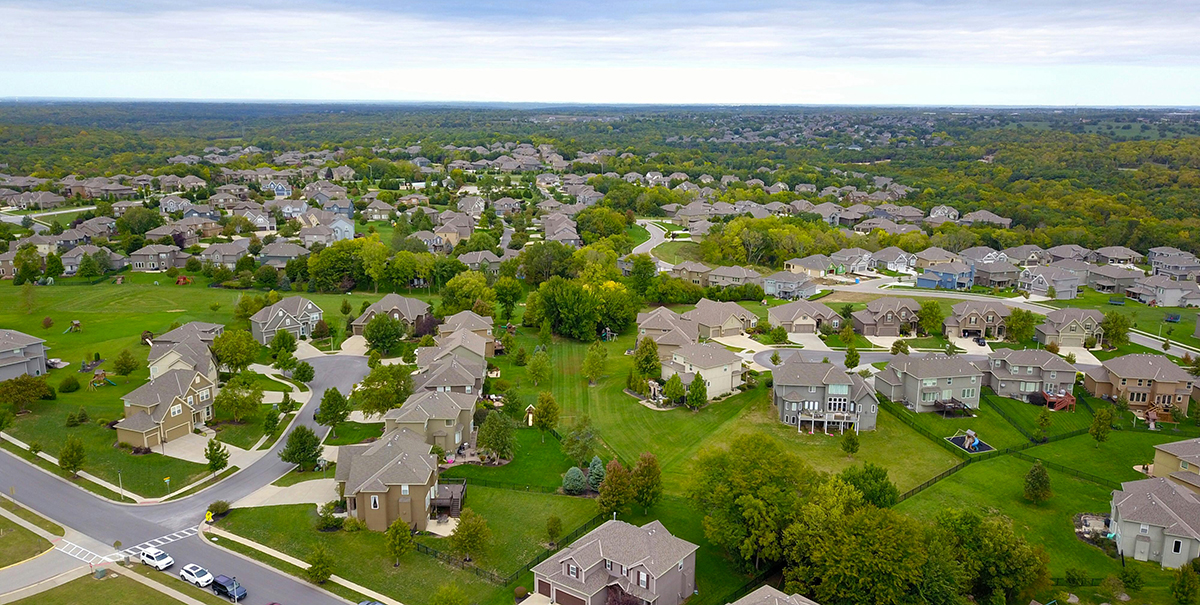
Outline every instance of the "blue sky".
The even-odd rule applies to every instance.
[[[1194,1],[1164,0],[1151,4],[1121,0],[1065,1],[986,1],[934,0],[894,2],[855,0],[821,2],[611,1],[403,1],[327,2],[320,0],[214,0],[202,3],[155,0],[70,1],[0,0],[0,97],[71,97],[196,99],[575,102],[580,103],[690,103],[992,105],[1200,105],[1200,13]]]

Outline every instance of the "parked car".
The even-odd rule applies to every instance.
[[[986,341],[984,337],[980,336],[974,339],[974,341],[977,345],[982,346],[986,346]]]
[[[367,600],[369,601],[363,601],[358,603],[358,605],[383,605],[383,604],[377,601],[373,601]]]
[[[223,575],[217,575],[211,584],[214,595],[223,596],[230,599],[231,602],[235,602],[240,601],[246,598],[247,592],[244,586],[237,582],[235,578],[231,578]]]
[[[201,588],[208,587],[213,581],[213,576],[205,569],[195,564],[187,564],[181,569],[180,574],[181,580],[191,583]]]
[[[150,548],[140,552],[140,559],[142,563],[151,566],[157,570],[162,571],[172,566],[174,563],[173,559],[166,553],[156,548]]]

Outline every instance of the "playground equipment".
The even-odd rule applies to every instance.
[[[969,453],[979,453],[991,451],[995,448],[980,439],[973,429],[959,429],[953,436],[945,438],[949,441]]]
[[[973,430],[969,429],[966,432],[966,438],[965,442],[969,451],[979,451],[981,443],[976,434]]]
[[[178,285],[189,285],[192,283],[192,279],[189,276],[181,275],[176,279],[175,284]]]
[[[82,330],[81,322],[78,320],[72,320],[70,324],[67,328],[63,333],[64,334],[74,332],[81,332]]]
[[[97,387],[104,386],[106,383],[113,386],[117,386],[112,380],[107,378],[105,370],[100,369],[96,369],[91,380],[89,381],[87,389],[90,391],[94,391]]]

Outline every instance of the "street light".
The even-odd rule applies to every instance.
[[[119,483],[121,494],[122,500],[124,499],[123,482],[122,475],[122,471],[118,468],[118,473]]]

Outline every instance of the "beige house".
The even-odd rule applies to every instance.
[[[773,327],[782,326],[790,333],[817,333],[823,324],[828,324],[835,330],[840,328],[842,320],[841,316],[822,303],[803,300],[797,300],[786,304],[770,308],[768,312],[768,323]]]
[[[946,336],[952,338],[960,337],[965,338],[983,337],[999,339],[1005,335],[1005,320],[1011,312],[1009,308],[1000,302],[964,301],[952,306],[950,315],[944,320],[943,325]]]
[[[1129,354],[1104,361],[1101,367],[1091,369],[1084,375],[1084,388],[1095,396],[1107,399],[1126,398],[1132,411],[1143,417],[1152,410],[1162,419],[1164,413],[1171,413],[1175,408],[1179,408],[1179,416],[1186,416],[1195,379],[1190,374],[1163,355]]]
[[[1084,347],[1088,338],[1095,338],[1097,345],[1103,338],[1103,330],[1100,325],[1104,317],[1102,311],[1091,309],[1064,308],[1047,313],[1045,321],[1036,328],[1034,340],[1044,345],[1054,343],[1061,347]]]
[[[366,311],[352,322],[353,331],[354,335],[362,335],[366,325],[377,315],[382,314],[387,315],[404,324],[407,333],[411,333],[417,321],[428,316],[430,312],[429,304],[420,300],[401,296],[394,293],[388,293],[379,301],[369,306]]]
[[[250,319],[252,336],[261,344],[269,344],[278,331],[289,331],[297,340],[310,337],[313,329],[323,316],[323,311],[317,304],[302,296],[293,296],[284,299],[255,313]]]
[[[440,360],[453,356],[479,364],[486,364],[485,358],[489,341],[475,333],[467,330],[461,330],[447,335],[435,338],[436,346],[430,347],[421,347],[416,350],[416,363],[418,367],[426,367]]]
[[[334,480],[347,502],[347,514],[365,522],[368,528],[375,531],[384,531],[397,519],[401,519],[413,529],[419,531],[426,530],[432,512],[439,501],[448,502],[453,517],[461,509],[464,484],[438,485],[438,457],[432,453],[432,446],[419,434],[404,428],[386,432],[379,440],[369,444],[341,446]]]
[[[460,445],[469,440],[475,429],[473,425],[473,414],[477,399],[477,395],[430,391],[416,392],[407,398],[401,407],[390,410],[384,415],[385,432],[401,429],[407,429],[417,435],[423,435],[426,443],[440,447],[447,453],[454,453]]]
[[[682,346],[673,352],[670,360],[662,365],[662,377],[665,381],[673,375],[678,375],[686,387],[698,378],[705,381],[707,395],[710,400],[730,393],[742,384],[742,361],[736,354],[721,346],[707,343]]]
[[[146,384],[132,391],[124,397],[124,418],[115,425],[118,442],[141,447],[150,447],[187,435],[213,417],[212,403],[216,393],[216,384],[201,373],[185,369],[175,369],[158,376]]]
[[[693,261],[684,261],[672,267],[671,274],[675,277],[697,285],[708,286],[708,277],[712,269],[704,264]]]
[[[536,593],[555,603],[563,605],[603,605],[616,602],[639,602],[657,605],[679,605],[693,595],[696,586],[695,561],[698,546],[673,536],[657,519],[641,527],[611,519],[533,568]]]
[[[658,307],[649,312],[639,313],[637,317],[638,339],[649,338],[657,343],[660,360],[665,361],[670,359],[673,353],[680,347],[696,343],[698,339],[699,329],[697,323],[684,318],[667,307]]]
[[[930,247],[915,254],[915,267],[919,270],[953,262],[959,262],[963,259],[957,255],[939,247]]]
[[[493,331],[493,318],[479,315],[468,309],[445,318],[443,323],[438,326],[439,335],[446,336],[464,330],[472,332],[485,339],[487,346],[487,357],[494,356],[496,346],[495,337]]]
[[[1200,495],[1200,439],[1193,438],[1154,446],[1155,452],[1151,474],[1155,477],[1167,478],[1188,489]]]
[[[856,332],[864,336],[897,337],[902,334],[915,334],[918,326],[918,312],[921,306],[912,298],[899,298],[885,297],[870,301],[865,308],[852,313],[851,318]]]
[[[705,298],[698,302],[695,309],[683,313],[682,318],[695,322],[698,328],[698,337],[703,338],[711,338],[732,335],[739,335],[756,327],[758,319],[757,315],[736,303],[714,301]]]
[[[191,322],[157,337],[152,340],[148,360],[151,379],[177,369],[181,369],[199,372],[215,384],[218,379],[217,363],[209,348],[215,338],[223,333],[224,325],[201,322]]]

